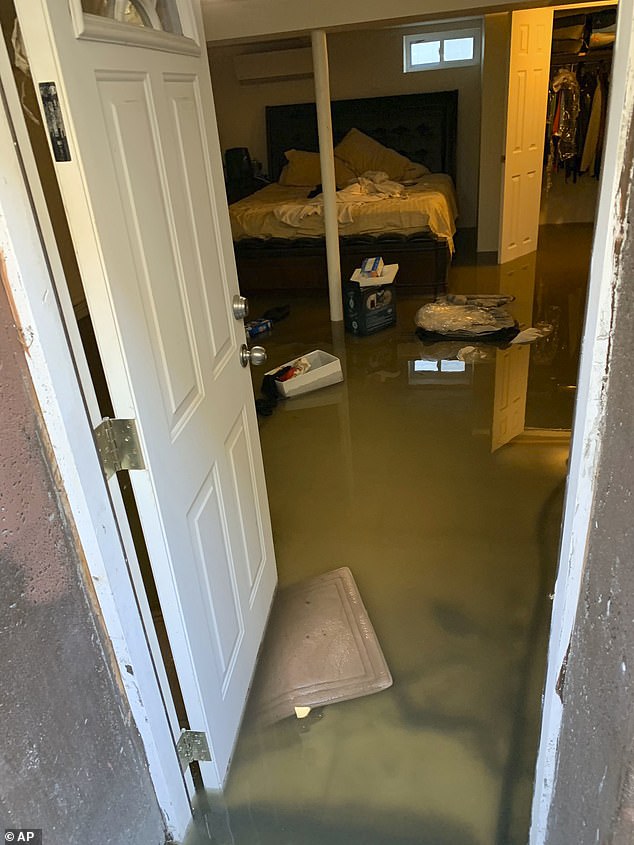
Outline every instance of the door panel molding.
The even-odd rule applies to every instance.
[[[543,131],[545,125],[550,57],[550,39],[552,28],[552,9],[532,9],[512,12],[512,16],[506,136],[499,241],[499,262],[503,263],[523,256],[537,248],[541,187]]]
[[[60,7],[45,0],[17,0],[35,81],[55,80],[72,144],[72,159],[56,169],[116,416],[136,419],[147,469],[130,476],[191,729],[207,733],[213,760],[199,764],[207,787],[220,789],[226,775],[274,591],[276,575],[271,529],[250,374],[241,367],[237,350],[245,335],[232,316],[230,304],[238,289],[207,58],[143,49],[133,44],[88,44],[76,38],[69,20]],[[227,455],[227,439],[241,414],[250,444],[249,478],[234,473]],[[236,483],[242,498],[252,499],[263,543],[245,546]],[[248,566],[240,561],[244,549],[256,552],[261,575],[250,591]],[[211,654],[219,653],[220,681]]]

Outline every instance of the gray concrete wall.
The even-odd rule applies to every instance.
[[[548,845],[623,845],[634,842],[634,652],[634,236],[628,229],[631,224],[633,139],[631,129],[622,181],[624,229],[615,275],[613,325],[605,403],[606,415],[584,579],[563,689],[564,708],[559,760],[547,839]]]
[[[55,476],[21,345],[2,280],[0,265],[0,541],[0,827],[42,828],[45,845],[160,845],[166,837],[139,736],[113,670],[106,638],[95,609],[93,594],[55,483]]]

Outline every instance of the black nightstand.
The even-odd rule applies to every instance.
[[[226,182],[226,188],[228,203],[231,204],[252,194],[269,184],[268,180],[261,177],[247,178],[249,179],[231,180]]]

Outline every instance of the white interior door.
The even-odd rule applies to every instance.
[[[492,428],[492,440],[491,451],[493,452],[524,432],[530,349],[523,344],[496,351],[494,401]]]
[[[499,262],[504,263],[536,250],[538,233],[549,73],[553,14],[552,9],[533,9],[512,12],[511,51],[509,69],[508,101],[500,234]]]
[[[491,452],[495,451],[524,432],[530,358],[530,344],[528,345],[511,345],[508,349],[496,351],[494,398],[491,437]],[[515,299],[507,306],[522,329],[532,325],[536,269],[536,253],[532,252],[516,261],[507,263],[500,273],[499,293],[510,295]]]
[[[239,350],[245,338],[243,325],[232,316],[232,298],[238,291],[208,67],[198,8],[186,0],[141,0],[104,4],[90,0],[19,0],[16,4],[35,84],[47,95],[49,117],[55,114],[55,85],[65,131],[58,122],[52,150],[97,338],[117,416],[137,418],[147,468],[131,475],[191,728],[207,732],[214,761],[201,764],[207,786],[220,788],[227,770],[275,586],[276,574],[262,462],[249,372],[240,365]],[[120,20],[85,13],[112,7]]]

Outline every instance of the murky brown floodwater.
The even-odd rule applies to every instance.
[[[570,426],[591,238],[590,226],[545,227],[537,257],[500,268],[456,263],[451,272],[451,289],[460,292],[514,291],[519,320],[552,322],[557,329],[547,341],[531,348],[525,425],[536,429],[491,453],[492,431],[499,423],[503,366],[495,354],[461,373],[431,373],[414,362],[429,354],[413,334],[413,315],[420,303],[416,298],[398,300],[398,326],[363,339],[332,332],[324,300],[264,299],[252,302],[252,314],[288,300],[293,312],[265,341],[271,367],[318,347],[341,357],[346,382],[282,404],[260,424],[281,586],[344,565],[351,567],[394,677],[394,687],[373,696],[327,707],[302,722],[291,719],[261,730],[246,715],[225,794],[202,797],[190,845],[388,845],[523,845],[527,838],[546,649],[568,447],[564,428]]]

